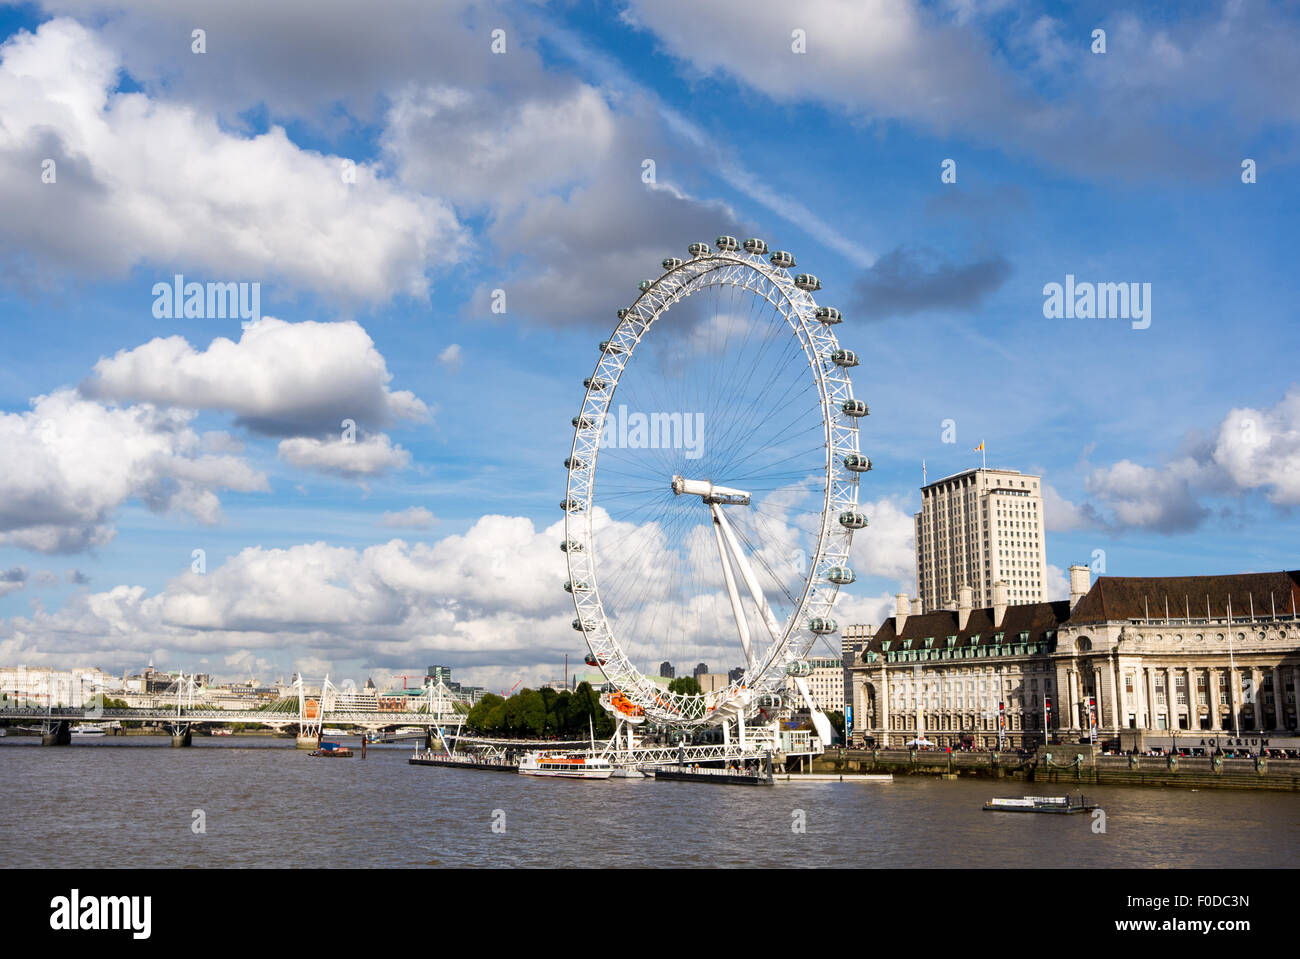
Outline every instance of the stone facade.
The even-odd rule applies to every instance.
[[[1253,733],[1288,738],[1297,736],[1296,690],[1300,687],[1300,571],[1211,577],[1134,578],[1101,577],[1088,589],[1086,567],[1071,567],[1071,602],[1006,605],[998,583],[994,607],[974,610],[965,601],[958,609],[915,615],[903,596],[897,613],[876,631],[851,668],[855,743],[899,746],[921,736],[943,747],[997,748],[1000,724],[1005,724],[1004,747],[1021,748],[1051,742],[1078,742],[1091,737],[1090,707],[1095,706],[1098,741],[1123,741],[1124,748],[1141,747],[1145,741],[1229,741]]]

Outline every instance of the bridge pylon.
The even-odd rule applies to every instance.
[[[298,732],[296,746],[300,749],[319,749],[326,710],[333,706],[337,691],[327,674],[323,682],[319,700],[307,697],[301,674],[298,675],[294,683],[298,690],[299,710]]]

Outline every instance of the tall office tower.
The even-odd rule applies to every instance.
[[[1046,601],[1046,573],[1041,478],[1010,469],[970,469],[922,487],[922,512],[914,513],[918,594],[925,612],[957,607],[961,586],[971,586],[973,606],[993,606],[993,584],[1002,580],[1007,586],[1007,603],[1014,605]]]
[[[841,654],[851,656],[860,650],[870,641],[872,634],[872,625],[845,625],[841,630]]]
[[[659,671],[659,676],[661,677],[670,679],[675,678],[675,669],[670,661],[665,661],[660,664]]]

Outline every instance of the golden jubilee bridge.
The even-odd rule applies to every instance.
[[[153,723],[165,728],[172,737],[173,745],[189,746],[194,728],[205,725],[256,724],[282,732],[295,731],[300,747],[316,747],[325,727],[349,727],[362,733],[377,733],[393,727],[416,727],[430,740],[441,737],[443,728],[462,724],[469,706],[454,696],[443,682],[431,686],[404,711],[379,711],[352,706],[347,695],[326,677],[317,692],[311,691],[300,676],[295,682],[295,695],[247,709],[221,709],[195,701],[199,688],[192,677],[180,676],[153,706],[110,708],[103,706],[104,695],[97,692],[86,706],[37,706],[0,701],[0,719],[24,722],[40,729],[43,745],[64,745],[70,743],[74,723],[138,722]]]

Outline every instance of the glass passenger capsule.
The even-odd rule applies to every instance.
[[[845,511],[840,514],[838,518],[840,525],[848,529],[855,530],[865,528],[868,524],[867,517],[862,513],[855,511]]]
[[[607,381],[589,377],[583,380],[584,387],[589,390],[602,391],[608,386]]]
[[[688,252],[692,257],[696,257],[708,254],[710,250],[708,243],[697,243],[689,244]]]
[[[642,292],[646,291],[653,285],[653,281],[647,279],[639,282],[638,287]]]
[[[872,466],[871,462],[867,456],[859,453],[853,453],[845,457],[843,462],[846,468],[854,472],[865,472],[871,470]]]
[[[746,252],[755,255],[764,255],[767,251],[767,246],[764,240],[756,238],[750,238],[745,241],[743,245]]]
[[[805,661],[787,663],[784,668],[784,672],[788,675],[793,676],[807,676],[813,672],[813,668],[812,664]]]
[[[827,579],[831,582],[837,585],[849,585],[856,581],[856,575],[849,567],[834,567],[827,572]]]
[[[564,588],[567,592],[573,593],[586,591],[588,588],[587,584],[583,581],[574,582],[572,581],[565,581]]]
[[[621,308],[617,311],[617,317],[621,320],[625,318],[631,311],[629,308],[625,307]]]
[[[842,315],[838,308],[822,306],[815,309],[815,317],[824,324],[829,325],[839,324],[842,320]]]
[[[730,236],[719,236],[715,241],[715,245],[719,251],[726,252],[734,252],[738,250],[740,245],[738,240],[734,237]]]
[[[838,626],[834,620],[826,618],[816,617],[809,621],[809,629],[816,634],[822,635],[837,632]]]
[[[663,260],[661,265],[665,271],[672,270],[683,265],[683,260],[676,257],[668,257]]]
[[[582,459],[575,457],[565,458],[564,465],[566,469],[584,469],[586,465]]]
[[[841,405],[842,410],[846,415],[854,417],[861,417],[869,414],[869,408],[865,401],[858,399],[852,399],[844,401]]]
[[[583,504],[581,500],[568,499],[561,501],[560,508],[566,512],[571,513],[581,512],[583,509]]]
[[[819,279],[815,275],[809,274],[799,274],[794,279],[795,286],[805,291],[814,292],[821,289],[821,285]]]
[[[573,540],[566,540],[561,542],[560,547],[563,552],[583,552],[583,545],[581,541]]]
[[[832,352],[830,357],[833,363],[838,366],[847,368],[859,365],[859,361],[856,353],[850,350],[843,349],[839,349]]]
[[[619,354],[624,352],[623,348],[609,340],[600,341],[599,347],[602,352],[607,352],[613,354]]]
[[[780,709],[783,704],[783,700],[780,695],[770,694],[765,694],[756,698],[755,705],[760,708],[771,709]]]
[[[595,629],[595,625],[591,620],[585,621],[578,619],[574,619],[572,622],[572,628],[576,631],[584,632],[587,631],[591,631]]]
[[[592,427],[593,423],[590,417],[583,415],[572,418],[571,423],[575,429],[588,429]]]
[[[796,263],[794,255],[787,251],[779,250],[773,252],[769,258],[770,261],[774,266],[787,269],[793,268]]]
[[[589,652],[584,658],[585,663],[590,666],[601,666],[605,665],[605,661],[597,658],[594,654]]]

